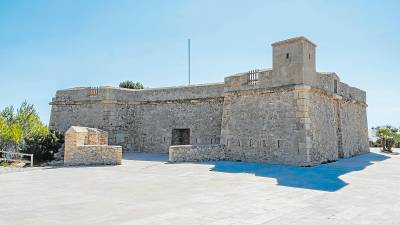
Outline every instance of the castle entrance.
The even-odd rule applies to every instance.
[[[173,129],[172,132],[172,136],[171,145],[189,145],[190,143],[190,129]]]

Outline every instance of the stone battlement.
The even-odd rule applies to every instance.
[[[272,69],[261,69],[256,71],[257,79],[253,84],[249,84],[249,72],[245,72],[239,73],[226,77],[223,83],[203,84],[197,85],[157,88],[152,88],[136,90],[106,86],[96,87],[96,95],[91,95],[90,91],[94,89],[93,87],[81,87],[62,90],[57,91],[56,95],[50,104],[65,104],[65,102],[98,101],[127,103],[160,101],[187,100],[191,100],[213,98],[219,98],[223,97],[225,92],[245,90],[256,89],[270,89],[282,86],[289,86],[303,83],[294,83],[290,84],[284,83],[274,83],[274,74]],[[337,80],[337,94],[349,99],[364,103],[366,103],[366,95],[365,91],[350,86],[340,81],[339,77],[334,72],[318,72],[315,76],[315,81],[312,85],[312,87],[321,89],[330,93],[334,93],[334,80]]]
[[[102,100],[126,102],[126,103],[133,102],[169,101],[170,100],[195,99],[216,98],[223,97],[223,90],[224,86],[223,83],[217,83],[213,84],[208,84],[184,86],[161,88],[152,88],[137,90],[104,86],[96,88],[96,95],[91,95],[91,91],[95,88],[87,87],[76,88],[61,90],[57,91],[56,95],[50,104],[61,104],[65,102],[84,101],[98,101]]]

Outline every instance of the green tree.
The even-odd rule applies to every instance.
[[[119,84],[120,89],[121,88],[136,89],[144,89],[143,83],[142,85],[140,82],[136,82],[136,83],[132,81],[126,80],[128,81],[124,81]]]
[[[9,106],[7,107],[3,110],[0,113],[0,117],[3,118],[5,122],[9,125],[13,124],[14,120],[14,110],[13,106]]]
[[[7,151],[20,151],[34,154],[34,162],[37,163],[53,159],[54,153],[56,153],[63,143],[63,136],[57,132],[49,131],[48,127],[41,121],[33,105],[29,104],[25,100],[15,112],[12,106],[7,107],[0,112],[0,150]]]
[[[21,128],[23,132],[23,138],[27,138],[40,135],[40,136],[47,135],[48,133],[48,129],[46,125],[41,121],[37,113],[32,104],[28,104],[25,100],[18,109],[16,114],[14,117],[14,123],[19,125]]]
[[[375,132],[375,134],[379,139],[382,149],[382,151],[387,152],[392,152],[392,147],[396,144],[400,142],[400,134],[398,129],[392,126],[388,125],[385,126],[372,128]]]
[[[1,117],[0,118],[0,150],[5,151],[5,150],[10,151],[17,151],[23,139],[23,134],[21,127],[17,124],[7,124],[7,120]]]

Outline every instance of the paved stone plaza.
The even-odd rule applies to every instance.
[[[192,224],[314,224],[386,224],[400,224],[400,155],[386,155],[374,151],[370,153],[332,163],[309,168],[233,162],[223,162],[170,164],[166,162],[168,155],[135,153],[125,155],[121,166],[49,168],[0,175],[0,197],[2,204],[0,208],[0,225],[38,224],[43,225],[65,224],[74,225],[105,224],[121,225],[134,224]]]

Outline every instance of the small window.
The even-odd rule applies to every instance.
[[[309,60],[311,60],[311,54],[309,54]]]
[[[280,148],[281,143],[280,142],[282,141],[278,140],[277,141],[277,148]]]
[[[334,81],[334,93],[337,94],[338,92],[338,83],[336,79]]]
[[[289,53],[286,54],[286,59],[289,59]]]

